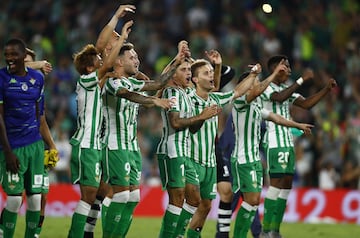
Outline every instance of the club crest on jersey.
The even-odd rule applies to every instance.
[[[23,91],[27,91],[28,89],[28,85],[26,83],[22,83],[21,88]]]
[[[32,85],[34,85],[36,81],[36,80],[32,78],[29,80]]]
[[[11,191],[12,190],[16,187],[14,184],[9,184],[8,187]]]

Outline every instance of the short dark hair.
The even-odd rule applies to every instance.
[[[19,47],[17,48],[19,48],[21,52],[25,54],[26,52],[26,45],[23,40],[17,38],[13,38],[9,40],[5,43],[5,47],[11,45],[15,45]]]
[[[131,43],[124,43],[120,49],[120,50],[118,55],[120,56],[124,55],[124,52],[127,51],[134,49],[134,45]]]
[[[276,66],[280,61],[284,59],[284,60],[288,60],[288,57],[284,55],[277,55],[273,56],[268,60],[267,65],[269,71],[272,72],[273,72],[274,68],[274,66]]]

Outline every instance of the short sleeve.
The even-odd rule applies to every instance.
[[[301,97],[301,94],[297,93],[293,93],[289,99],[292,104],[297,98]]]
[[[274,93],[274,91],[272,87],[270,86],[268,86],[260,96],[261,100],[266,101],[270,101],[270,96],[271,98],[272,93]]]
[[[133,88],[133,91],[137,92],[141,91],[144,86],[146,82],[146,81],[135,79],[137,78],[129,77],[128,79],[131,84]]]
[[[245,109],[247,105],[248,106],[249,105],[247,101],[246,100],[246,94],[245,94],[240,97],[236,98],[234,101],[234,109],[237,111],[241,111]]]
[[[172,101],[172,105],[170,109],[168,110],[171,112],[179,112],[180,110],[180,100],[181,100],[180,96],[180,92],[174,88],[166,88],[163,93],[162,98],[169,99]]]
[[[211,96],[216,98],[216,99],[218,102],[219,106],[223,107],[228,104],[232,102],[234,97],[234,91],[229,91],[231,92],[217,92],[211,93]]]
[[[79,84],[86,89],[90,90],[94,89],[97,85],[99,81],[98,79],[97,72],[98,71],[96,71],[86,75],[81,75],[79,80]]]
[[[121,80],[122,79],[114,78],[109,78],[106,83],[106,91],[110,93],[112,95],[116,96],[117,92],[121,89],[126,88],[123,84]]]

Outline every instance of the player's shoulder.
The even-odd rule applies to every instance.
[[[0,75],[4,76],[9,75],[7,68],[8,67],[4,67],[0,69]]]
[[[27,71],[28,75],[32,77],[33,78],[42,78],[43,80],[44,76],[43,73],[41,71],[33,69],[29,67],[27,67]]]
[[[130,76],[131,77],[122,77],[127,79],[126,80],[130,81],[130,82],[138,84],[142,84],[146,82],[144,80],[140,80],[134,77]]]
[[[164,93],[173,94],[173,93],[177,94],[182,92],[181,91],[180,88],[172,86],[169,86],[164,88]]]

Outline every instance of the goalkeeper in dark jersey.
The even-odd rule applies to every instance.
[[[24,41],[17,39],[11,39],[5,44],[4,51],[4,58],[7,66],[0,70],[0,115],[4,118],[5,129],[1,130],[0,137],[2,146],[0,156],[0,163],[2,168],[2,186],[7,195],[7,201],[1,217],[2,228],[4,237],[13,237],[18,213],[22,203],[22,193],[25,189],[27,199],[26,226],[25,237],[34,237],[40,216],[41,198],[41,192],[43,181],[43,171],[44,145],[40,130],[41,119],[44,111],[44,78],[43,74],[30,68],[25,67],[24,61],[26,54],[26,47]]]

